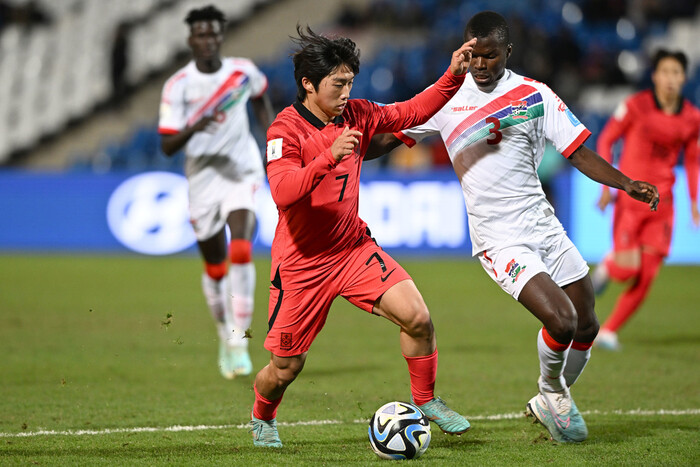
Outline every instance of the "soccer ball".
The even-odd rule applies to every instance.
[[[379,408],[371,418],[368,429],[370,444],[375,453],[381,458],[388,459],[412,459],[420,457],[428,448],[431,438],[430,422],[423,412],[417,407],[411,404],[403,402],[390,402]]]

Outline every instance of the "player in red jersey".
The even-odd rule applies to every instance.
[[[609,279],[632,282],[618,299],[612,314],[603,325],[595,342],[601,349],[616,350],[620,349],[617,332],[640,307],[658,273],[663,260],[668,254],[672,236],[674,214],[672,188],[675,181],[674,168],[678,161],[680,150],[684,150],[684,160],[691,203],[691,214],[694,225],[700,227],[700,214],[697,203],[698,181],[698,142],[700,127],[700,110],[683,97],[681,92],[686,79],[687,59],[684,53],[661,50],[654,55],[652,78],[653,88],[633,95],[620,105],[598,138],[598,152],[612,163],[612,145],[622,137],[624,144],[619,164],[620,170],[635,179],[647,180],[657,186],[660,198],[657,212],[649,212],[645,207],[625,196],[619,196],[615,202],[613,226],[613,250],[601,263],[593,276],[594,289],[601,293]],[[598,205],[602,211],[614,198],[608,188],[604,186]]]
[[[471,427],[466,419],[450,409],[433,394],[437,367],[437,346],[430,314],[416,286],[403,268],[376,244],[365,222],[358,217],[359,183],[361,165],[372,136],[377,133],[395,131],[425,122],[453,96],[464,80],[475,40],[466,43],[453,53],[449,69],[434,85],[408,101],[384,106],[361,99],[348,100],[354,77],[359,71],[359,53],[354,42],[347,38],[329,38],[298,27],[299,38],[295,40],[299,48],[293,56],[298,95],[295,103],[280,112],[267,133],[267,172],[272,196],[278,208],[279,219],[273,242],[268,334],[264,345],[271,353],[270,363],[257,374],[255,381],[255,401],[251,417],[251,428],[255,446],[282,447],[276,427],[276,411],[285,390],[301,371],[312,342],[323,326],[333,300],[339,295],[361,309],[390,320],[400,327],[400,345],[410,373],[412,399],[444,432],[459,435]]]

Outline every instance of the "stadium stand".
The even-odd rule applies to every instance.
[[[700,103],[700,42],[696,33],[700,28],[700,10],[696,1],[604,2],[600,0],[541,1],[535,0],[474,1],[436,0],[375,0],[343,3],[334,23],[324,25],[324,31],[339,31],[362,39],[363,59],[361,72],[356,79],[353,94],[382,102],[404,100],[424,88],[446,65],[435,60],[460,40],[464,23],[477,11],[496,8],[508,17],[518,49],[508,63],[514,70],[550,84],[573,108],[595,135],[621,98],[648,84],[647,57],[656,47],[685,50],[691,60],[686,96]],[[0,132],[9,136],[0,140],[0,161],[6,160],[12,152],[36,142],[42,136],[59,131],[72,119],[90,114],[98,104],[107,100],[110,91],[109,72],[106,62],[113,30],[121,23],[130,22],[128,83],[143,82],[156,71],[171,67],[184,45],[181,21],[192,2],[156,0],[110,2],[99,8],[93,5],[103,2],[43,1],[52,23],[27,30],[15,25],[7,26],[0,37],[0,83],[11,83],[0,88]],[[75,157],[74,168],[101,172],[114,169],[137,170],[154,169],[181,170],[181,156],[166,160],[159,152],[154,122],[136,125],[122,141],[104,141],[100,150]],[[276,58],[263,60],[253,57],[270,79],[269,91],[276,111],[291,103],[296,93],[287,46],[280,46]],[[221,3],[231,18],[245,18],[262,0],[242,0]]]
[[[93,0],[43,0],[37,3],[50,19],[30,27],[24,22],[8,21],[17,15],[9,15],[0,22],[3,26],[0,36],[0,133],[5,136],[0,140],[0,162],[6,161],[13,152],[26,149],[48,135],[56,134],[72,121],[88,116],[100,105],[108,101],[112,91],[110,59],[114,33],[121,24],[128,24],[130,30],[127,54],[129,61],[127,80],[131,85],[138,85],[155,72],[165,69],[184,48],[182,18],[197,2],[168,0],[124,0],[109,2]],[[222,7],[233,23],[243,19],[257,6],[272,0],[238,0],[234,2],[225,2]],[[35,2],[15,0],[11,5],[16,9]]]

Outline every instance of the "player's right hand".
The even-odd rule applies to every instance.
[[[450,70],[454,76],[459,76],[463,75],[467,72],[472,56],[472,51],[477,42],[477,38],[472,38],[471,40],[465,43],[457,50],[453,53],[450,66]]]
[[[209,132],[214,132],[217,123],[216,120],[216,114],[211,115],[205,116],[199,120],[191,127],[194,132],[200,132],[204,131]]]
[[[350,130],[347,125],[336,139],[331,146],[331,152],[335,160],[339,162],[346,156],[353,153],[354,149],[359,143],[359,139],[362,135],[362,133],[356,130]]]

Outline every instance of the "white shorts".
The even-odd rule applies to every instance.
[[[207,197],[206,201],[195,199],[190,191],[190,203],[189,207],[191,223],[198,241],[207,240],[219,232],[226,224],[228,214],[234,211],[243,209],[255,212],[255,194],[261,185],[258,180],[236,181],[219,178],[217,189],[221,195],[217,200]]]
[[[478,257],[483,267],[492,279],[505,291],[517,300],[524,286],[532,277],[541,272],[546,272],[558,286],[562,287],[585,277],[589,270],[588,265],[566,234],[563,232],[543,238],[540,242],[509,246],[499,250],[489,250],[479,253]]]

